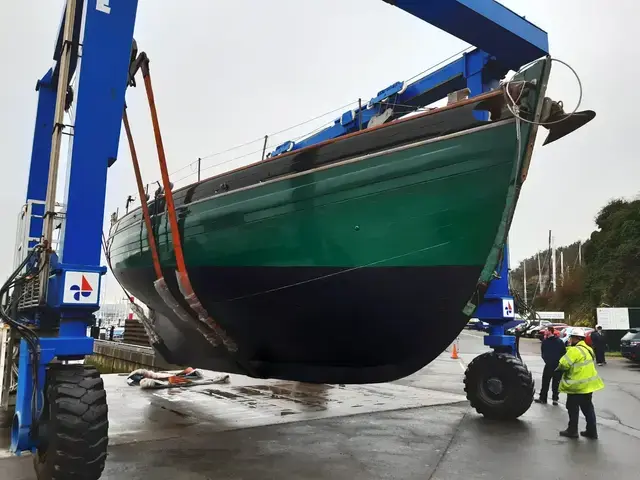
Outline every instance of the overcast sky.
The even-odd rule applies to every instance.
[[[306,121],[360,98],[367,100],[388,85],[411,77],[465,47],[463,42],[379,0],[182,0],[141,0],[136,29],[137,44],[150,55],[156,96],[170,167],[179,186],[196,179],[189,164],[202,156],[203,177],[258,160],[260,153],[234,158],[262,149],[261,140],[239,150],[207,158],[211,154]],[[584,88],[583,107],[596,110],[597,118],[585,128],[549,146],[536,149],[527,182],[524,187],[510,236],[512,261],[519,260],[546,246],[548,230],[553,230],[558,246],[588,237],[594,227],[593,218],[601,206],[613,197],[634,197],[640,190],[640,164],[636,145],[638,92],[635,37],[640,10],[639,2],[631,0],[505,0],[501,2],[548,32],[552,55],[571,64],[579,72]],[[63,1],[24,0],[4,3],[0,17],[0,58],[4,59],[0,82],[0,139],[3,184],[1,190],[3,235],[0,239],[0,275],[5,278],[13,261],[16,217],[25,198],[37,97],[34,84],[49,68]],[[142,88],[128,91],[129,112],[137,140],[145,180],[151,182],[159,178],[154,145]],[[135,183],[123,134],[118,163],[110,170],[106,215],[124,207],[126,196],[135,193]],[[577,82],[563,66],[555,63],[548,94],[572,110],[577,99]],[[337,116],[333,114],[279,135],[270,141],[274,145],[302,134]],[[110,297],[119,293],[109,286]]]

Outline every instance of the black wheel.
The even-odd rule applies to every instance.
[[[533,401],[534,393],[534,380],[526,365],[519,359],[510,354],[491,351],[476,357],[469,365],[465,373],[464,381],[467,398],[475,409],[479,413],[490,419],[513,420],[524,414],[530,407]]]
[[[108,432],[108,411],[103,381],[95,368],[78,365],[52,365],[47,372],[46,387],[46,401],[40,423],[41,443],[34,458],[34,465],[39,480],[98,480],[102,474],[107,456]]]

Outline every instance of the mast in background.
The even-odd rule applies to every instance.
[[[526,258],[525,261],[523,263],[523,272],[524,282],[523,280],[524,286],[524,300],[525,304],[528,304],[527,285],[527,281],[526,264]]]
[[[537,256],[538,268],[538,290],[541,294],[543,291],[542,273],[541,266],[540,257],[540,253],[538,252]]]
[[[578,261],[580,266],[582,266],[582,242],[580,239],[578,247]]]
[[[555,238],[551,237],[551,250],[552,272],[552,280],[551,278],[553,292],[555,292],[557,287],[556,276],[556,257]],[[550,230],[550,234],[551,236],[551,231]]]

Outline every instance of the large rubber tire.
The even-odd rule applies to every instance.
[[[47,372],[46,389],[46,401],[41,422],[45,436],[34,458],[34,465],[39,480],[98,480],[103,472],[107,455],[108,435],[108,410],[104,385],[99,373],[95,368],[82,365],[52,365]]]
[[[535,387],[532,375],[524,363],[519,359],[510,354],[491,351],[476,357],[469,365],[465,373],[464,383],[466,395],[472,406],[479,413],[490,419],[503,420],[515,420],[526,412],[533,402]]]

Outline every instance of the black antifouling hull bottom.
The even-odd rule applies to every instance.
[[[260,377],[320,383],[371,383],[395,380],[417,371],[438,356],[457,336],[469,319],[461,312],[476,286],[481,266],[400,267],[351,269],[292,267],[221,267],[191,268],[189,273],[197,295],[209,312],[225,329],[239,347],[235,357],[228,354],[223,347],[214,348],[195,331],[179,320],[153,290],[154,273],[152,269],[127,269],[116,273],[121,282],[137,297],[155,309],[157,316],[156,328],[170,354],[166,360],[177,364]],[[175,298],[181,298],[173,271],[165,270],[165,277]]]

